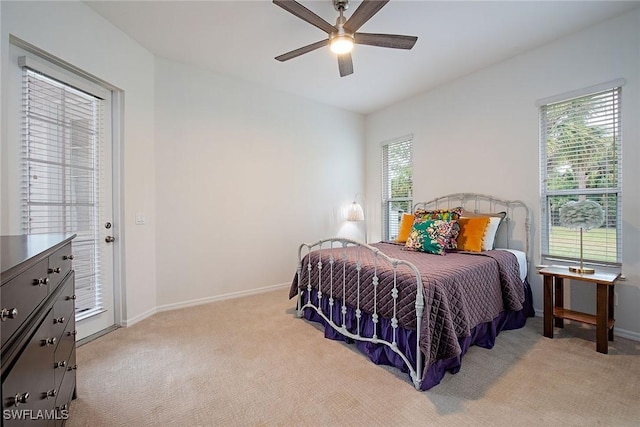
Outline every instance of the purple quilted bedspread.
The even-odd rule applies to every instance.
[[[403,246],[387,243],[378,243],[372,245],[391,258],[407,260],[418,268],[423,284],[425,304],[420,333],[420,346],[425,357],[425,367],[438,360],[461,355],[461,350],[458,338],[468,336],[475,326],[492,320],[504,310],[517,311],[522,309],[525,298],[516,257],[510,252],[497,250],[480,253],[448,253],[444,256],[403,250]],[[301,280],[303,292],[309,283],[314,290],[318,289],[318,274],[322,275],[322,292],[325,298],[331,296],[369,314],[375,313],[389,319],[393,317],[394,305],[391,293],[393,287],[394,273],[390,265],[363,248],[351,247],[344,249],[325,249],[311,253],[311,271],[308,270],[309,254],[303,261]],[[395,309],[399,325],[408,329],[416,329],[415,305],[416,281],[412,270],[402,264],[395,272],[398,288],[398,297]],[[298,292],[298,282],[296,274],[289,295],[292,299]],[[374,302],[373,276],[378,278],[379,283]],[[322,269],[318,268],[318,262],[322,260]]]

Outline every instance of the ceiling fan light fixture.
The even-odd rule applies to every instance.
[[[273,3],[299,18],[325,32],[329,37],[316,42],[275,57],[278,61],[283,62],[323,47],[328,44],[331,51],[337,55],[338,68],[341,78],[353,73],[353,63],[351,53],[355,43],[366,45],[398,49],[412,49],[418,38],[414,36],[409,36],[394,34],[362,33],[358,32],[359,28],[373,17],[390,0],[361,0],[358,6],[348,19],[343,15],[349,6],[350,0],[332,0],[335,10],[340,13],[334,26],[295,0],[272,0]]]
[[[354,42],[353,37],[346,34],[341,34],[343,35],[338,35],[332,38],[330,43],[330,47],[331,51],[337,54],[344,54],[349,53],[353,50]]]

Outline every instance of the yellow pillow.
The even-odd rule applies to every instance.
[[[458,220],[460,227],[460,232],[457,239],[457,249],[459,250],[475,252],[481,252],[482,250],[485,233],[490,220],[489,217],[462,217]]]
[[[399,228],[397,239],[397,243],[405,243],[410,235],[414,221],[414,215],[405,213],[402,216]]]

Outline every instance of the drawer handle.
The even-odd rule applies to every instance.
[[[65,318],[63,317],[59,317],[61,318],[54,318],[53,322],[54,324],[63,323],[65,322]]]
[[[74,259],[74,255],[72,254],[68,255],[64,255],[63,257],[63,260],[72,260]]]
[[[67,336],[75,336],[77,335],[77,331],[75,330],[73,331],[71,331],[67,332]]]
[[[54,337],[49,338],[41,341],[44,346],[54,345],[56,342],[56,338]]]
[[[55,364],[55,368],[66,367],[67,362],[65,361],[59,361],[61,362],[56,362]]]
[[[14,404],[17,408],[20,404],[26,404],[28,401],[30,396],[28,392],[27,392],[20,394],[21,393],[16,394],[14,398]]]
[[[48,271],[49,274],[55,273],[59,274],[61,272],[61,268],[60,267],[56,267],[54,268],[49,268]]]
[[[2,308],[0,311],[0,320],[2,321],[6,321],[6,319],[14,319],[18,316],[18,312],[17,308],[10,309]]]
[[[76,295],[74,294],[75,295],[65,297],[65,300],[76,300]]]
[[[57,393],[58,392],[54,389],[53,389],[46,392],[46,397],[47,399],[51,398],[56,397]]]
[[[77,364],[75,364],[73,365],[68,367],[67,371],[77,370]]]
[[[49,283],[49,279],[47,278],[40,278],[38,279],[34,279],[34,286],[36,285],[41,286],[46,285]]]

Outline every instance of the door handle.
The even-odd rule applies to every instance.
[[[106,236],[105,240],[107,244],[108,243],[111,243],[115,241],[115,237],[111,236]]]

